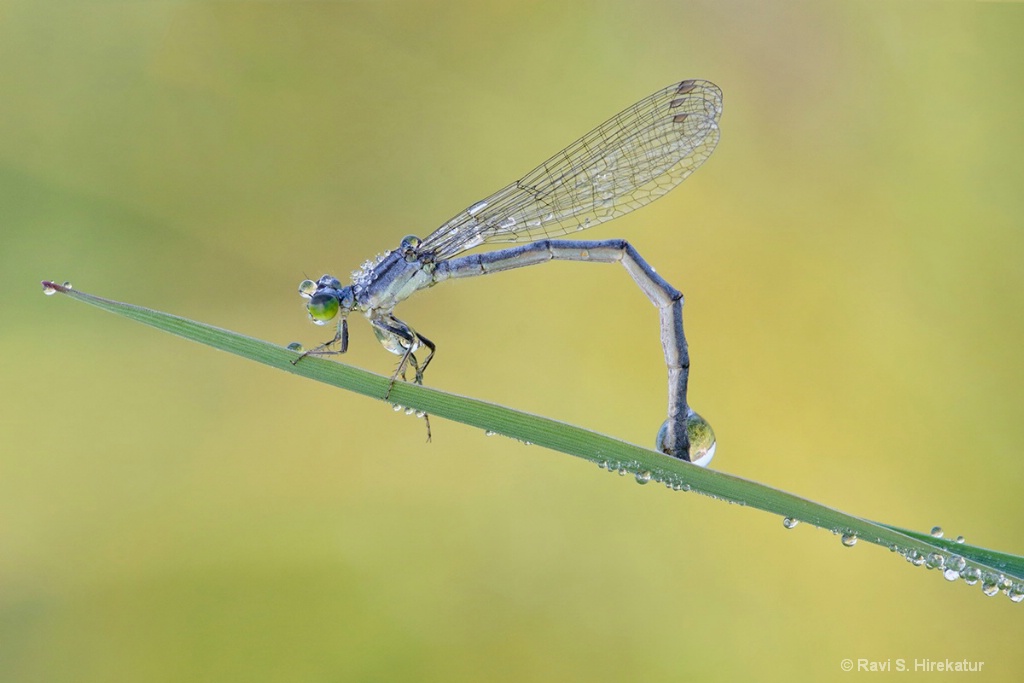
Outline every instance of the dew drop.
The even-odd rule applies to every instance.
[[[425,419],[426,416],[426,412],[422,410],[417,410],[415,413],[416,417],[421,419]]]
[[[1024,599],[1024,583],[1015,583],[1008,592],[1008,598],[1015,603],[1021,603]]]
[[[940,553],[929,553],[925,559],[925,566],[929,569],[942,569],[945,563],[945,559]]]
[[[979,581],[981,572],[976,567],[969,567],[961,572],[962,577],[967,585],[975,585]]]
[[[937,538],[943,538],[943,529],[939,526],[935,526],[931,529],[930,534],[931,536]]]
[[[401,405],[396,403],[392,405],[393,410],[396,412],[401,412],[404,410],[404,406]]]
[[[291,351],[298,352],[300,353],[304,351],[304,348],[302,344],[298,342],[292,342],[285,347]]]
[[[943,572],[943,577],[948,581],[955,581],[960,578],[960,573],[952,568],[946,568]]]
[[[787,529],[793,529],[799,524],[799,520],[791,517],[785,517],[783,520],[783,526]]]
[[[962,573],[966,566],[966,562],[964,558],[957,555],[952,555],[946,563],[946,567],[953,569],[958,573]]]
[[[847,547],[853,547],[857,542],[857,537],[855,533],[843,533],[841,539],[842,544]]]
[[[992,572],[984,572],[981,577],[983,594],[990,597],[994,596],[1000,592],[1006,580],[1004,576],[996,574]]]
[[[687,426],[687,433],[690,443],[690,458],[693,463],[703,467],[708,467],[715,454],[717,444],[715,435],[709,423],[692,409],[688,407]]]
[[[46,296],[51,296],[57,293],[58,290],[49,283],[44,281],[43,286],[43,291]]]
[[[484,432],[485,436],[489,437],[497,435],[497,432],[491,430],[487,430]]]
[[[411,407],[407,407],[404,411],[406,415],[412,415],[416,412],[415,408]]]
[[[647,470],[637,471],[635,474],[635,478],[638,484],[644,485],[650,482],[652,476],[651,472]]]
[[[957,544],[961,544],[965,543],[965,539],[964,536],[960,535],[956,537],[955,541]]]

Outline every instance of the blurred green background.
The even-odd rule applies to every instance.
[[[322,342],[326,332],[309,324],[295,286],[306,276],[343,275],[409,233],[424,235],[458,211],[507,183],[627,105],[682,77],[711,78],[726,92],[721,145],[706,165],[668,198],[587,235],[626,238],[687,297],[686,324],[692,352],[691,401],[718,432],[716,466],[869,518],[923,530],[938,524],[978,545],[1023,552],[1024,248],[1024,7],[1015,3],[819,3],[33,2],[0,3],[0,282],[3,286],[0,490],[0,681],[215,681],[829,680],[843,678],[842,658],[984,660],[979,680],[1020,680],[1022,609],[862,543],[853,549],[806,525],[788,532],[770,515],[609,476],[587,463],[436,419],[429,446],[421,423],[377,403],[240,360],[39,291],[43,277],[278,342]],[[556,264],[437,287],[403,304],[399,315],[440,344],[427,383],[650,444],[664,414],[664,371],[654,310],[619,267]],[[395,363],[357,318],[348,362],[386,375]]]

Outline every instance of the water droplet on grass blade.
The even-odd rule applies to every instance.
[[[645,470],[643,471],[637,471],[635,474],[635,478],[638,484],[644,485],[650,482],[652,475],[650,471]]]
[[[856,544],[858,539],[856,533],[843,533],[841,539],[842,544],[847,547],[852,547]]]
[[[792,529],[799,525],[799,520],[791,517],[785,517],[783,520],[783,526],[787,529]]]
[[[690,463],[706,468],[713,458],[716,450],[716,438],[710,424],[692,409],[688,407],[687,420],[687,435],[690,443],[689,452]],[[672,455],[665,447],[665,443],[670,422],[666,420],[660,428],[655,440],[655,449],[660,452]]]
[[[961,574],[964,580],[967,585],[974,585],[979,581],[981,574],[980,570],[975,567],[968,567],[961,572]]]
[[[942,538],[944,534],[943,529],[939,526],[935,526],[931,529],[930,534],[931,536],[937,538]]]
[[[304,348],[302,344],[298,342],[292,342],[285,347],[291,351],[297,352],[301,353],[304,352]]]

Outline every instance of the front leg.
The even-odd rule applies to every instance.
[[[314,348],[304,352],[297,358],[290,362],[295,365],[300,361],[307,356],[314,355],[339,355],[347,352],[349,340],[349,336],[347,322],[347,318],[341,318],[338,323],[334,337],[330,340]],[[338,350],[334,350],[330,347],[337,343],[340,343]]]

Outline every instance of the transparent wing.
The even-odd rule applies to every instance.
[[[651,202],[670,191],[692,173],[711,155],[719,139],[718,122],[722,112],[722,91],[713,83],[702,80],[686,80],[656,92],[599,126],[514,183],[459,213],[423,240],[418,251],[440,260],[485,243],[533,241],[561,236],[616,218]]]

